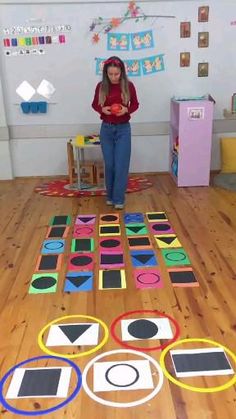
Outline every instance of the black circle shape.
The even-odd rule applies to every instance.
[[[114,248],[119,246],[120,245],[120,241],[115,239],[105,239],[100,242],[100,246],[104,248]]]
[[[123,387],[128,387],[134,384],[138,381],[140,375],[138,369],[133,366],[127,363],[121,363],[119,364],[113,365],[106,371],[105,376],[107,382],[111,385],[116,387],[120,387],[125,388]],[[108,375],[111,370],[112,369],[118,366],[119,366],[123,365],[127,366],[131,368],[135,371],[136,375],[134,381],[128,384],[123,384],[125,385],[119,384],[121,385],[113,383],[109,378]]]
[[[158,274],[151,272],[154,277],[156,277],[156,281],[152,282],[142,281],[140,278],[140,277],[145,276],[149,274],[147,270],[147,273],[144,272],[138,275],[137,277],[137,281],[143,284],[154,284],[160,282],[160,276]]]
[[[40,276],[32,281],[31,285],[36,289],[48,289],[52,287],[52,286],[56,284],[56,279],[50,276]]]
[[[89,256],[83,255],[80,255],[72,257],[70,262],[72,262],[70,263],[76,266],[85,266],[92,262],[92,258]]]
[[[152,226],[153,230],[158,231],[166,231],[170,229],[170,225],[165,223],[157,223]]]
[[[185,258],[186,260],[186,255],[180,252],[176,251],[175,252],[171,252],[167,253],[164,255],[166,259],[174,262],[179,262],[184,260]],[[171,255],[175,254],[173,255],[177,254],[182,255],[182,258],[178,259],[174,259],[170,257]]]
[[[53,251],[53,250],[57,250],[63,247],[63,243],[58,241],[57,241],[60,246],[55,247],[57,248],[53,248],[47,247],[54,241],[47,243],[43,246],[47,249]]]
[[[107,222],[111,221],[115,221],[117,220],[117,216],[115,215],[109,214],[111,215],[105,215],[101,217],[102,222],[103,221],[107,221]]]
[[[158,331],[158,329],[157,325],[153,322],[149,320],[145,319],[138,319],[129,324],[128,329],[129,334],[136,338],[143,339],[149,339],[156,335]]]

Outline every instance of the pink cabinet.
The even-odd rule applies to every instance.
[[[211,155],[212,135],[213,109],[214,103],[209,100],[185,100],[181,101],[172,99],[171,102],[170,129],[170,171],[178,187],[179,186],[209,186]]]

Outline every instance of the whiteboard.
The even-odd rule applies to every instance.
[[[236,57],[235,51],[236,25],[231,23],[236,20],[236,1],[217,2],[212,0],[207,3],[210,7],[209,22],[199,23],[197,19],[198,9],[203,3],[198,1],[152,2],[138,3],[146,15],[174,15],[175,19],[147,19],[138,23],[133,20],[127,21],[114,31],[127,33],[152,30],[154,38],[154,47],[148,50],[111,52],[107,50],[107,35],[102,35],[99,44],[92,44],[89,28],[94,18],[99,16],[99,7],[93,4],[28,4],[0,5],[0,22],[1,36],[0,61],[7,119],[8,125],[54,125],[87,124],[99,122],[99,116],[91,108],[95,86],[100,79],[95,73],[95,57],[106,58],[113,54],[118,55],[123,59],[137,59],[157,54],[163,54],[165,70],[154,74],[132,78],[137,90],[141,108],[132,116],[132,121],[142,123],[164,121],[169,121],[170,114],[169,109],[170,98],[174,95],[200,96],[209,93],[216,99],[214,119],[223,119],[223,108],[230,108],[231,95],[236,91],[235,79]],[[20,25],[26,25],[32,22],[40,22],[48,25],[67,24],[71,26],[71,31],[66,34],[66,43],[62,45],[45,45],[45,54],[40,56],[26,56],[8,57],[4,54],[3,37],[3,28]],[[19,105],[21,100],[15,90],[22,81],[26,80],[36,89],[44,78],[52,83],[56,90],[52,97],[46,114],[23,114]],[[127,8],[125,3],[102,4],[102,17],[123,16]],[[198,48],[198,31],[209,31],[209,48]],[[180,38],[180,25],[182,21],[191,21],[191,38]],[[191,67],[181,68],[179,64],[179,52],[191,52]],[[209,77],[197,77],[198,62],[209,62]],[[32,100],[44,100],[36,93]]]

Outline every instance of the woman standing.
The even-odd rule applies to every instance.
[[[139,106],[135,88],[132,82],[129,81],[127,77],[124,62],[118,57],[114,56],[107,59],[104,63],[102,81],[97,84],[92,105],[93,109],[99,113],[102,120],[100,135],[101,146],[105,165],[105,179],[107,195],[107,205],[114,205],[115,209],[123,209],[125,201],[125,193],[127,185],[131,151],[131,141],[130,114],[136,111]]]

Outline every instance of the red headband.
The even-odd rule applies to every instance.
[[[108,60],[104,61],[104,65],[113,64],[119,67],[121,67],[121,64],[119,60],[117,59],[109,58],[111,59],[106,59]]]

